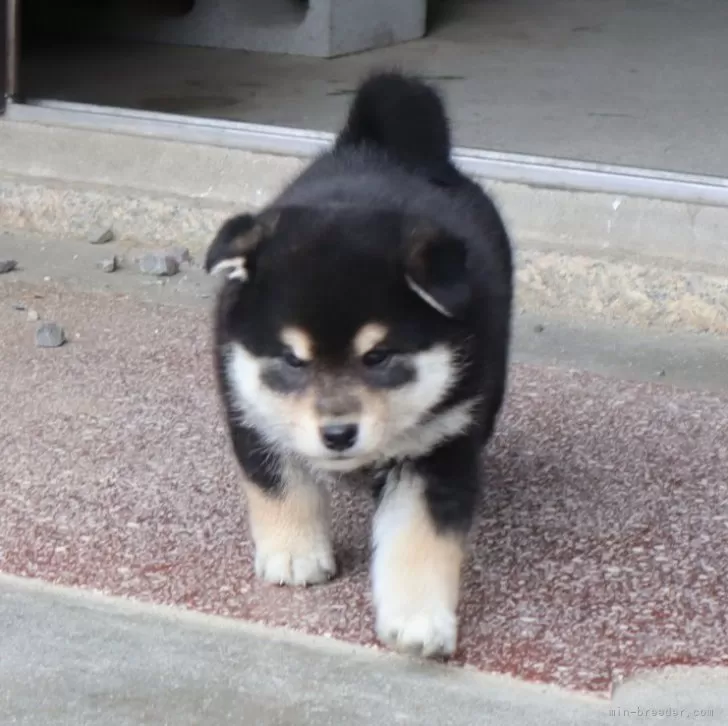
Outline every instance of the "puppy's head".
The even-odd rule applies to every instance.
[[[269,442],[307,458],[317,468],[348,471],[374,462],[415,430],[444,398],[459,378],[471,300],[465,245],[426,220],[406,218],[394,212],[377,212],[342,207],[317,209],[289,208],[236,217],[225,223],[208,251],[206,270],[227,275],[217,316],[225,352],[225,367],[234,403],[247,423],[255,427]]]

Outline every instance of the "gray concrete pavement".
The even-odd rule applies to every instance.
[[[606,726],[617,723],[665,723],[724,724],[728,722],[728,671],[674,670],[633,680],[618,688],[612,701],[590,699],[508,679],[426,665],[321,638],[306,637],[229,620],[72,591],[0,575],[0,709],[3,724],[18,726],[216,726],[224,724],[354,726],[370,724],[541,726]],[[648,715],[651,710],[675,712],[668,718]]]

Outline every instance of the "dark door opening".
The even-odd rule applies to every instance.
[[[451,0],[434,4],[425,38],[332,58],[196,44],[186,35],[191,15],[205,10],[207,40],[216,32],[230,42],[228,27],[215,8],[230,5],[250,9],[241,26],[249,33],[264,13],[265,33],[276,34],[304,22],[317,0],[15,0],[22,5],[23,38],[19,85],[23,98],[98,105],[139,111],[319,131],[333,131],[341,122],[357,82],[374,67],[397,67],[437,84],[448,100],[457,146],[490,151],[721,177],[728,177],[728,138],[723,129],[728,111],[728,52],[728,7],[723,0],[486,0]],[[131,14],[143,12],[147,24],[144,37],[115,33]],[[392,8],[410,0],[391,0]]]

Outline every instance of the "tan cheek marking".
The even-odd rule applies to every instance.
[[[287,396],[282,403],[284,407],[287,420],[286,425],[298,428],[318,427],[318,417],[316,413],[316,400],[314,392],[310,389],[300,394]]]
[[[291,327],[283,329],[280,336],[282,342],[290,348],[299,359],[307,362],[313,360],[313,344],[309,335],[299,328]]]
[[[370,434],[377,437],[381,436],[387,427],[388,417],[387,393],[374,391],[364,388],[360,394],[361,411],[360,416],[361,421],[365,422]],[[362,441],[363,445],[368,445],[369,441]]]
[[[353,344],[353,348],[357,356],[362,356],[371,350],[385,339],[389,331],[386,326],[378,323],[369,323],[361,328],[354,337]]]

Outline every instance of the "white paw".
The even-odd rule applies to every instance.
[[[390,647],[400,652],[427,657],[438,657],[449,656],[455,651],[457,640],[457,619],[455,613],[444,607],[436,607],[419,610],[392,610],[380,609],[377,615],[377,633],[380,640]]]
[[[305,553],[293,553],[285,551],[264,551],[258,548],[255,559],[255,569],[257,576],[266,581],[279,585],[309,585],[327,582],[336,574],[336,563],[332,548],[323,545]]]

